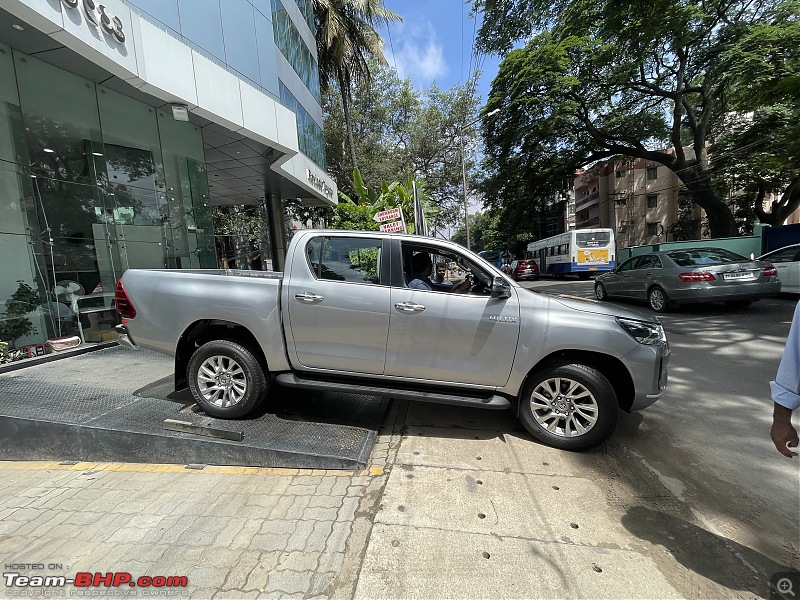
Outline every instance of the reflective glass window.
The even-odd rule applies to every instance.
[[[181,26],[178,7],[178,0],[127,0],[127,3],[133,7],[135,12],[138,9],[165,25],[176,32],[181,32]]]
[[[260,76],[259,81],[261,86],[276,96],[279,96],[279,91],[276,58],[275,45],[272,26],[271,22],[264,16],[260,12],[256,11],[255,16],[255,33],[256,35],[259,71]]]
[[[225,59],[227,64],[254,82],[258,82],[260,78],[258,59],[258,50],[256,42],[255,19],[255,12],[253,6],[246,0],[227,0],[221,4],[222,25],[225,49]]]
[[[294,112],[296,117],[299,146],[301,151],[323,169],[325,168],[325,155],[324,134],[323,130],[310,115],[282,82],[280,82],[280,99],[282,104]]]
[[[312,0],[296,0],[296,3],[308,26],[312,33],[315,33],[315,24],[314,17],[313,4]]]
[[[321,103],[321,96],[319,87],[318,68],[316,61],[302,39],[296,27],[289,16],[281,0],[273,0],[273,22],[275,43],[294,70],[317,101]]]
[[[219,0],[178,0],[181,28],[181,33],[191,42],[209,53],[221,61],[225,62],[225,49],[223,39],[222,21]]]

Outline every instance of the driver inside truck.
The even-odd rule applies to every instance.
[[[413,275],[407,286],[413,289],[432,291],[451,291],[455,293],[464,293],[468,291],[471,285],[469,277],[457,285],[443,286],[438,286],[430,279],[433,269],[433,265],[430,256],[427,252],[416,252],[412,258],[412,263]]]

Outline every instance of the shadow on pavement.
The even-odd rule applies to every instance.
[[[770,597],[770,592],[767,582],[772,575],[789,571],[786,567],[751,549],[722,536],[715,534],[670,514],[640,506],[628,508],[621,521],[624,527],[635,536],[665,548],[677,562],[693,572],[732,590],[746,591],[760,597]],[[762,573],[766,578],[759,577]]]

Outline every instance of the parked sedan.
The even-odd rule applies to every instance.
[[[510,268],[510,274],[515,281],[526,279],[530,279],[539,280],[539,269],[537,263],[532,259],[520,259],[512,262]]]
[[[622,263],[614,270],[596,277],[595,293],[599,301],[614,297],[647,300],[654,311],[663,312],[675,305],[710,302],[723,302],[732,306],[746,306],[758,299],[777,295],[781,289],[781,282],[776,269],[770,262],[750,259],[720,248],[687,248],[635,256]]]
[[[774,265],[777,270],[781,283],[781,291],[791,293],[800,293],[800,244],[793,244],[768,253],[758,258],[758,260],[768,261]]]

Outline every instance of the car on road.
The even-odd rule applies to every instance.
[[[800,294],[800,244],[793,244],[770,252],[759,257],[758,260],[769,261],[776,269],[781,282],[781,292]]]
[[[695,303],[722,302],[730,306],[744,307],[761,298],[776,296],[781,290],[781,282],[776,269],[770,262],[750,259],[722,248],[686,248],[645,254],[632,257],[610,272],[597,276],[595,284],[595,295],[600,301],[612,298],[627,298],[637,300],[646,300],[654,311],[663,312],[674,306]]]
[[[520,259],[512,262],[508,270],[509,274],[516,281],[527,279],[531,279],[538,280],[540,275],[538,265],[534,259]]]

